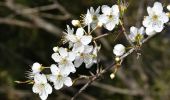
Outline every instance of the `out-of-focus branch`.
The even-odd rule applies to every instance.
[[[104,84],[96,82],[93,82],[92,85],[99,88],[109,91],[113,93],[118,93],[127,95],[138,96],[142,96],[144,92],[140,90],[136,90],[124,89],[119,88],[111,86],[111,85]]]
[[[0,23],[5,24],[14,25],[28,28],[35,28],[36,26],[28,22],[15,19],[7,18],[0,18]]]
[[[54,35],[61,36],[62,30],[58,27],[47,21],[40,17],[42,17],[49,18],[57,20],[65,20],[71,17],[71,14],[60,4],[56,1],[52,4],[39,7],[31,8],[30,8],[26,6],[15,3],[13,0],[7,0],[4,2],[0,2],[1,5],[6,7],[13,11],[18,15],[20,15],[30,20],[30,22],[28,21],[21,21],[17,19],[10,19],[2,18],[0,19],[0,23],[12,25],[15,25],[23,27],[34,28],[36,27],[45,30]],[[64,15],[54,15],[46,13],[42,13],[41,11],[54,10],[52,9],[57,9]]]

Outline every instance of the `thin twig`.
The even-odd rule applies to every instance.
[[[71,100],[75,100],[76,97],[81,93],[92,83],[100,77],[105,73],[111,68],[115,66],[116,63],[114,61],[112,64],[104,69],[99,73],[98,73],[91,78],[78,92],[73,96]],[[127,53],[126,53],[122,56],[119,58],[122,60],[130,54],[134,52],[135,48],[130,49]],[[155,34],[151,36],[149,36],[145,39],[141,42],[144,43],[148,41],[149,39],[155,35],[157,35]]]

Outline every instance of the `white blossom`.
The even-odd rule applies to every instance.
[[[84,35],[84,29],[82,28],[78,28],[76,32],[75,38],[76,36],[76,41],[71,41],[74,43],[73,47],[73,51],[76,52],[82,52],[84,50],[84,46],[89,44],[92,40],[92,36],[90,35]]]
[[[57,62],[62,73],[67,74],[71,73],[70,72],[74,73],[76,70],[73,63],[72,62],[75,58],[75,54],[72,52],[68,52],[66,48],[64,48],[60,47],[58,51],[58,52],[53,53],[52,55],[52,59],[56,62]]]
[[[72,81],[70,77],[66,76],[68,75],[62,73],[60,69],[61,68],[59,68],[54,64],[52,64],[50,68],[52,73],[49,77],[48,77],[51,82],[53,82],[55,90],[56,89],[57,90],[62,88],[64,84],[65,85],[68,86],[68,87],[72,85]]]
[[[144,28],[143,27],[139,28],[139,29],[133,26],[130,28],[130,32],[129,39],[133,42],[139,42],[139,43],[143,40],[144,36],[143,37],[145,30],[144,32]]]
[[[153,7],[151,8],[152,7],[147,7],[147,11],[149,15],[150,16],[146,16],[144,19],[143,24],[146,28],[146,34],[148,35],[152,35],[156,33],[156,32],[160,32],[162,31],[164,27],[164,23],[168,22],[169,20],[169,19],[165,12],[163,12],[163,8],[161,3],[157,2],[155,2]]]
[[[91,25],[91,26],[93,30],[96,26],[98,22],[99,12],[100,12],[100,8],[99,6],[96,10],[96,12],[93,7],[89,7],[91,8],[87,10],[87,13],[84,18],[84,24],[87,25]]]
[[[103,5],[101,9],[102,9],[102,12],[103,14],[99,16],[99,21],[103,23],[105,28],[109,30],[110,31],[114,29],[115,25],[118,25],[119,23],[119,9],[118,5],[114,5],[110,8],[109,6],[105,5]]]
[[[41,74],[37,73],[34,77],[34,84],[32,88],[33,92],[39,94],[39,95],[41,99],[42,100],[46,100],[48,96],[48,94],[51,94],[52,92],[52,88],[48,82],[47,84],[47,80],[45,75],[43,74]]]
[[[125,52],[125,46],[122,45],[122,44],[118,44],[114,46],[113,53],[117,56],[122,56]]]
[[[84,62],[86,66],[86,68],[90,68],[92,66],[93,62],[93,53],[92,55],[93,50],[93,46],[86,45],[84,48],[84,51],[82,52],[78,52],[74,62],[76,68],[77,67],[78,67]]]

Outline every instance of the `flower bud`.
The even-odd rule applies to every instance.
[[[170,5],[168,5],[167,8],[170,12]]]
[[[113,53],[117,56],[122,56],[125,52],[125,46],[122,45],[122,44],[119,44],[115,45],[115,46],[113,50]]]
[[[60,47],[53,47],[53,50],[54,52],[58,52],[59,48]]]
[[[41,72],[42,68],[42,66],[37,62],[35,62],[32,66],[32,70],[34,74],[37,73]]]
[[[110,76],[111,79],[114,79],[115,78],[115,74],[113,73],[111,73]]]
[[[103,23],[102,22],[98,22],[97,25],[98,27],[102,27]]]
[[[80,26],[80,21],[78,20],[72,20],[72,22],[71,22],[73,26]]]

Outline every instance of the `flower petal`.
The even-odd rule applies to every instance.
[[[43,92],[39,94],[39,95],[41,99],[42,100],[46,100],[48,96],[48,95],[44,90]]]
[[[66,48],[60,47],[59,50],[60,55],[63,57],[64,57],[68,56],[68,52],[67,52]]]
[[[53,53],[51,57],[52,57],[52,59],[56,62],[60,62],[61,58],[61,56],[57,53]]]
[[[93,48],[92,44],[91,46],[87,45],[86,45],[84,49],[84,52],[83,53],[87,54],[91,52],[92,52]]]
[[[82,37],[84,34],[84,29],[82,28],[78,28],[76,32],[76,36]]]
[[[53,63],[50,67],[50,69],[53,75],[57,75],[59,72],[60,71],[58,67],[54,64]]]
[[[110,15],[111,13],[111,8],[109,6],[105,5],[103,5],[101,9],[102,9],[102,13],[106,15]]]
[[[112,8],[112,14],[114,15],[118,15],[119,13],[119,9],[118,5],[113,5]]]
[[[148,27],[147,29],[146,27],[146,33],[148,36],[152,35],[156,33],[153,29]]]
[[[116,24],[112,21],[113,22],[109,22],[105,25],[106,29],[109,29],[107,30],[112,31],[114,29],[115,25]]]
[[[61,89],[63,86],[63,81],[61,80],[59,80],[54,83],[54,88],[57,90]]]
[[[48,83],[46,84],[45,85],[45,90],[47,94],[51,94],[52,92],[52,88],[50,84]]]
[[[41,92],[40,87],[39,89],[39,84],[34,84],[32,88],[32,91],[35,93],[37,93]]]
[[[162,13],[163,9],[162,4],[159,2],[155,2],[153,8],[152,8],[155,13],[158,14]]]
[[[65,77],[63,80],[65,85],[69,87],[70,85],[71,87],[73,83],[72,82],[72,81],[70,77]]]
[[[80,57],[76,57],[75,61],[74,62],[75,67],[78,67],[76,68],[81,67],[79,66],[83,63],[83,59]]]
[[[69,51],[68,58],[66,58],[70,61],[73,61],[74,60],[76,55],[74,54],[76,53],[70,52]]]
[[[40,83],[47,83],[47,80],[45,75],[43,74],[41,74],[37,73],[36,75],[35,73],[34,79],[35,83],[39,84]]]
[[[92,36],[90,35],[88,36],[83,36],[81,39],[82,44],[85,45],[89,44],[92,40]]]

